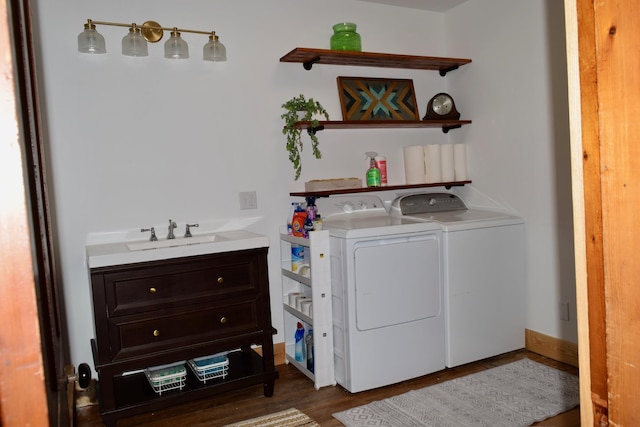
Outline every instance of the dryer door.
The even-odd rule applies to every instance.
[[[424,233],[374,240],[361,241],[354,244],[354,274],[357,328],[362,331],[405,323],[438,316],[442,309],[442,297],[441,242],[437,233]]]

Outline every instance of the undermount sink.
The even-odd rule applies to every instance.
[[[224,240],[225,239],[215,234],[210,234],[206,235],[202,235],[184,238],[167,239],[155,241],[133,242],[126,245],[130,251],[137,251],[161,248],[185,246]]]

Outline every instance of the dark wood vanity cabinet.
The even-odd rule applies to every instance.
[[[90,269],[96,338],[91,341],[95,366],[99,376],[99,394],[103,423],[109,427],[116,426],[117,419],[247,386],[263,384],[265,397],[273,394],[274,382],[278,375],[274,365],[271,317],[267,265],[267,248],[252,249]],[[226,378],[209,380],[204,385],[188,367],[185,388],[156,394],[141,370],[229,350],[229,370]],[[261,356],[251,349],[254,344],[262,347]]]

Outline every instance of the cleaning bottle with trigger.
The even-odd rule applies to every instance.
[[[381,187],[381,175],[380,170],[376,165],[375,157],[379,154],[375,152],[366,152],[366,157],[370,159],[370,166],[366,173],[366,179],[367,187]]]
[[[295,361],[302,362],[306,361],[305,348],[305,344],[304,340],[305,332],[302,322],[297,322],[297,328],[294,336],[295,342]]]

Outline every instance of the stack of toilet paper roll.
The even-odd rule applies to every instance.
[[[406,184],[417,184],[447,182],[463,181],[467,180],[466,144],[430,144],[428,145],[419,145],[403,147],[404,164],[405,172],[405,180]]]
[[[292,292],[288,294],[288,305],[292,307],[306,315],[312,318],[312,298],[307,296],[300,292]]]

